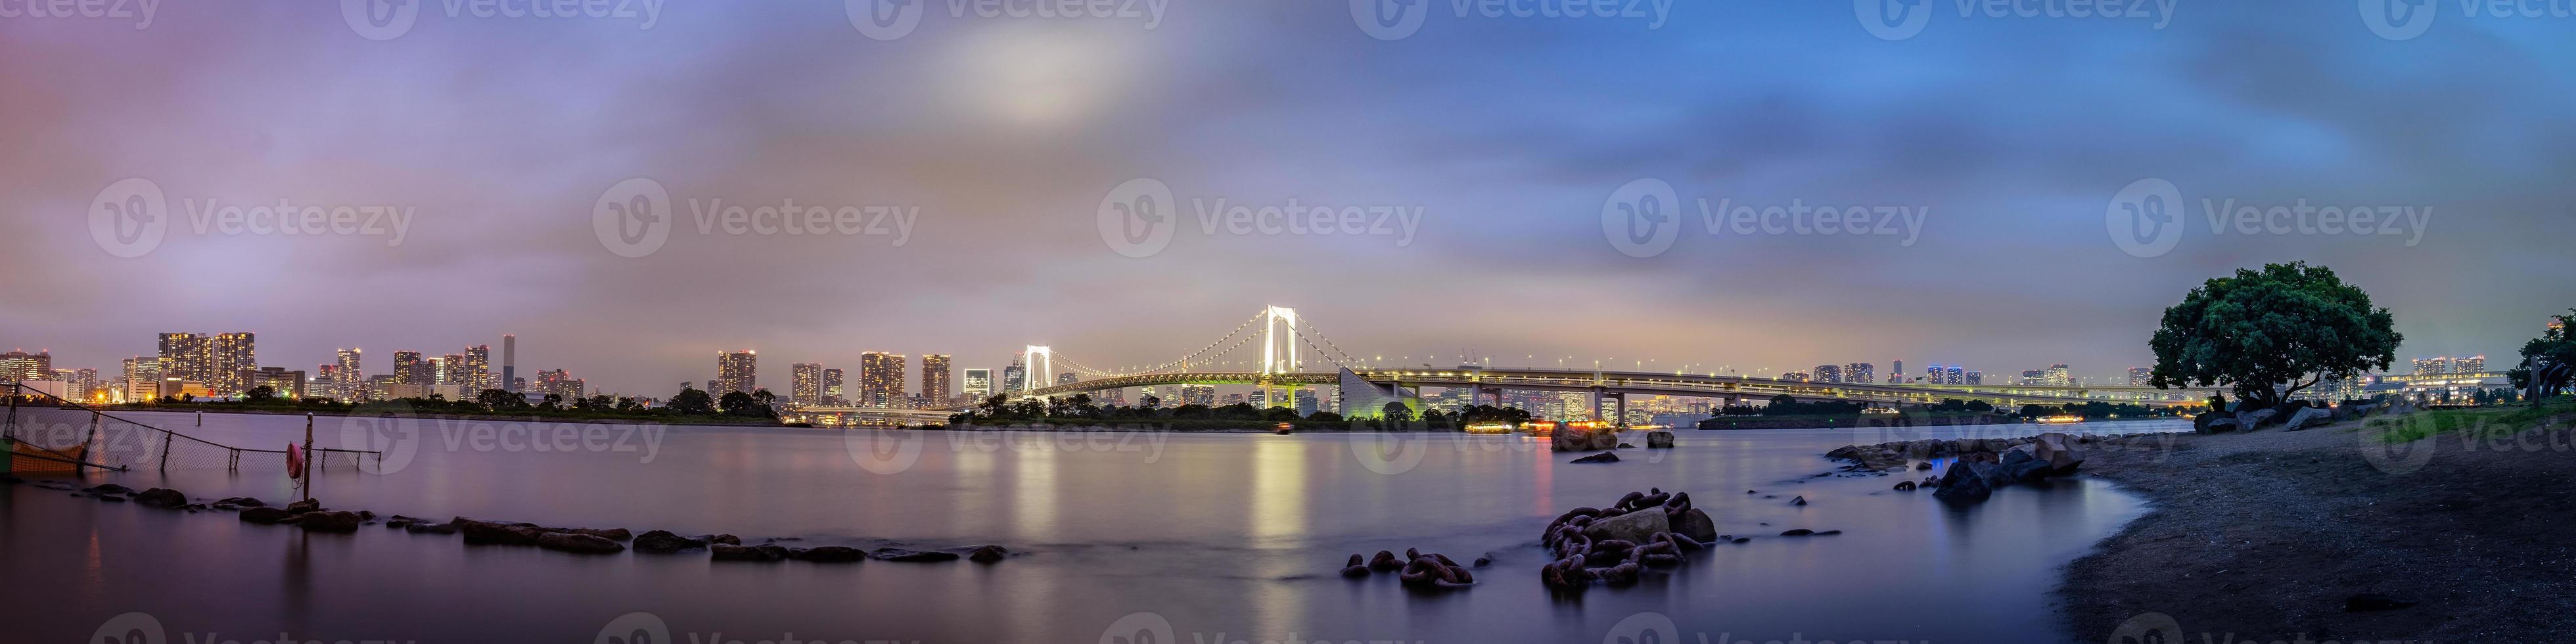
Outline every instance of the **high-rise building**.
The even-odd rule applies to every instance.
[[[455,368],[462,370],[463,380],[457,384],[463,385],[470,397],[484,390],[499,388],[490,367],[490,347],[486,345],[476,345],[467,347],[462,355],[462,364]]]
[[[158,353],[166,377],[178,377],[185,381],[205,383],[206,390],[217,396],[233,396],[245,391],[240,373],[256,368],[254,333],[240,332],[211,336],[189,333],[160,333]]]
[[[2069,366],[2065,364],[2055,364],[2045,370],[2045,376],[2046,384],[2050,386],[2073,386],[2075,383]]]
[[[1206,406],[1213,406],[1216,401],[1216,387],[1205,385],[1190,385],[1186,384],[1181,386],[1181,394],[1182,404],[1196,404]]]
[[[2439,357],[2435,358],[2424,358],[2413,360],[2414,375],[2422,376],[2429,375],[2446,375],[2451,373],[2450,360],[2446,357]]]
[[[2026,370],[2021,372],[2020,379],[2018,384],[2028,386],[2039,386],[2044,385],[2048,373],[2044,370]]]
[[[423,359],[419,351],[396,351],[393,358],[392,383],[398,385],[413,385],[425,388],[436,383],[435,369]]]
[[[212,365],[215,370],[207,381],[210,390],[217,396],[237,396],[250,389],[241,375],[245,372],[257,369],[255,353],[255,336],[251,332],[217,334],[212,341]]]
[[[1811,374],[1804,372],[1789,372],[1781,375],[1777,380],[1793,382],[1809,382],[1812,378]]]
[[[1841,367],[1834,365],[1817,365],[1812,372],[1812,381],[1820,383],[1839,383],[1844,381]]]
[[[1309,416],[1317,412],[1320,408],[1320,400],[1312,387],[1302,387],[1295,390],[1293,396],[1295,412],[1302,416]]]
[[[1984,384],[1982,371],[1976,370],[1967,370],[1964,375],[1964,384],[1973,385],[1980,385]]]
[[[1889,372],[1888,384],[1903,384],[1905,376],[1904,362],[1902,360],[1892,361],[1891,371]]]
[[[2486,368],[2485,363],[2486,357],[2482,355],[2458,358],[2452,361],[2452,373],[2461,375],[2470,374],[2484,373]]]
[[[861,394],[860,405],[871,407],[897,407],[906,396],[905,373],[908,355],[870,351],[861,354]]]
[[[1864,384],[1877,383],[1875,367],[1872,363],[1851,363],[1844,366],[1843,375],[1845,382]]]
[[[954,383],[950,356],[945,354],[925,354],[922,360],[922,376],[921,397],[932,405],[947,405],[955,395],[953,387]]]
[[[2151,386],[2153,369],[2149,367],[2133,367],[2128,369],[2128,378],[2129,386],[2136,387]]]
[[[585,396],[587,390],[586,381],[571,377],[564,369],[539,371],[536,386],[537,393],[558,396],[567,404]]]
[[[756,363],[756,352],[747,349],[739,352],[720,352],[717,358],[717,376],[710,384],[708,394],[719,397],[730,392],[752,393],[757,390]]]
[[[338,390],[332,393],[345,401],[353,401],[365,398],[365,387],[366,377],[362,368],[362,352],[359,348],[337,350],[336,363],[332,378]]]
[[[13,381],[43,381],[54,380],[55,376],[49,352],[41,351],[33,354],[20,351],[0,353],[0,380]]]
[[[287,370],[281,367],[264,367],[246,371],[241,375],[246,387],[244,392],[264,386],[269,388],[276,396],[292,399],[300,399],[306,396],[305,381],[305,372],[298,370]]]
[[[471,379],[465,366],[466,360],[464,354],[447,354],[433,361],[439,384],[461,389],[467,387]]]
[[[1935,364],[1927,366],[1924,377],[1921,384],[1932,385],[1940,385],[1946,383],[1946,368],[1942,365]]]
[[[822,394],[824,403],[834,405],[845,404],[847,400],[844,388],[844,371],[840,369],[827,369],[822,370]]]
[[[789,400],[795,405],[815,405],[819,403],[823,394],[824,367],[818,363],[793,363],[791,367],[791,384]]]
[[[977,368],[969,368],[964,371],[962,392],[975,401],[980,402],[994,393],[992,374],[991,369]]]
[[[522,389],[522,381],[515,375],[515,334],[505,334],[503,338],[503,353],[500,380],[500,385],[508,391],[515,393]]]
[[[1966,370],[1961,366],[1952,365],[1946,367],[1943,382],[1950,385],[1963,385],[1968,384],[1966,377]]]
[[[1010,392],[1019,392],[1027,390],[1027,368],[1025,364],[1015,360],[1012,364],[1006,367],[1003,374],[1003,391]]]

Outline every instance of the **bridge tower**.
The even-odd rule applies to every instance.
[[[1026,371],[1023,378],[1024,392],[1037,390],[1052,386],[1056,377],[1051,364],[1051,346],[1026,345],[1024,352],[1024,367]]]
[[[1293,406],[1293,402],[1287,400],[1286,389],[1273,384],[1271,376],[1295,372],[1299,369],[1296,309],[1290,307],[1268,306],[1264,313],[1263,344],[1260,385],[1267,406]]]

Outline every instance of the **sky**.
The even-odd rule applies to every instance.
[[[0,7],[0,344],[111,372],[163,332],[257,332],[261,364],[309,369],[357,346],[382,374],[394,349],[446,354],[516,333],[521,374],[560,367],[606,391],[659,396],[713,376],[715,352],[758,349],[766,387],[783,389],[791,361],[856,369],[860,351],[955,354],[957,368],[1002,368],[1024,344],[1103,370],[1175,360],[1272,305],[1293,307],[1337,348],[1386,363],[1602,364],[1659,370],[1774,372],[1828,363],[1962,364],[1996,374],[2062,363],[2100,379],[2146,363],[2158,314],[2204,280],[2273,261],[2323,263],[2391,309],[2407,341],[2398,358],[2486,353],[2496,363],[2576,301],[2568,209],[2576,200],[2575,15],[2501,15],[2445,1],[2396,23],[2376,1],[2136,3],[2137,15],[2070,17],[2086,2],[2031,0],[2001,11],[1937,0],[1888,7],[1831,0],[1655,3],[1125,0],[1066,15],[1057,2],[413,2],[110,3],[128,15],[56,15],[14,0]]]

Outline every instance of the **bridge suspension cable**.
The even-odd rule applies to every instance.
[[[1229,353],[1247,343],[1253,337],[1242,333],[1252,325],[1265,319],[1263,314],[1256,314],[1243,322],[1223,337],[1174,361],[1128,372],[1113,372],[1086,367],[1071,359],[1061,355],[1053,356],[1081,374],[1104,377],[1116,377],[1159,373],[1195,362],[1201,362],[1200,358],[1240,335],[1242,339],[1216,353],[1217,356]]]

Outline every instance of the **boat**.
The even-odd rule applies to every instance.
[[[2072,424],[2085,422],[2085,417],[2078,415],[2054,415],[2039,418],[2038,422],[2044,424]]]
[[[1494,421],[1468,423],[1462,429],[1463,433],[1474,434],[1510,434],[1516,429],[1511,423]]]
[[[1521,430],[1537,437],[1551,437],[1559,423],[1552,421],[1534,420],[1525,422],[1521,426]]]
[[[0,474],[25,475],[76,474],[86,456],[87,444],[76,445],[61,449],[47,449],[9,438],[0,440]]]
[[[1861,411],[1861,415],[1898,415],[1900,412],[1893,408],[1877,407],[1871,407]]]

